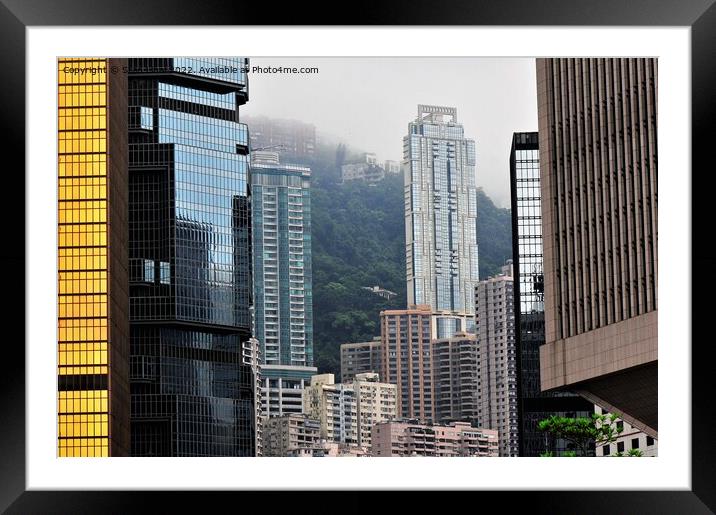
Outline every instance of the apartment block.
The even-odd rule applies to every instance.
[[[438,339],[432,341],[433,396],[435,407],[436,422],[443,423],[448,421],[471,420],[477,420],[479,399],[478,392],[481,383],[480,368],[478,367],[480,351],[476,335],[460,332],[449,338]]]
[[[426,425],[414,420],[385,422],[375,425],[372,432],[372,455],[376,457],[410,457],[415,456],[438,457],[494,457],[499,456],[498,431],[474,427],[468,422],[455,422],[448,425]]]
[[[311,367],[313,363],[312,269],[311,248],[311,215],[310,168],[288,163],[281,163],[277,152],[263,151],[252,154],[250,181],[251,189],[253,287],[254,313],[253,318],[254,334],[261,344],[262,364]]]
[[[302,414],[288,414],[264,419],[261,421],[263,442],[262,455],[269,457],[285,457],[299,454],[303,451],[314,449],[321,444],[320,422],[312,419]]]
[[[356,374],[352,382],[335,384],[334,374],[317,375],[311,378],[311,385],[304,390],[304,412],[320,422],[322,438],[330,442],[336,442],[341,444],[359,446],[365,449],[370,448],[371,429],[374,424],[397,418],[397,388],[394,384],[380,383],[376,373]]]
[[[368,448],[345,445],[334,442],[324,442],[323,449],[326,457],[371,457],[371,455]]]
[[[518,427],[518,414],[515,333],[512,264],[508,261],[501,274],[479,282],[475,288],[476,330],[479,351],[477,361],[478,379],[476,423],[482,427],[498,430],[500,437],[500,456],[519,456]]]
[[[348,382],[354,378],[356,374],[373,372],[380,373],[382,368],[381,361],[381,337],[379,336],[368,342],[345,343],[340,346],[341,364],[341,381]]]
[[[326,440],[347,444],[358,445],[358,430],[357,409],[355,391],[352,384],[336,384],[334,374],[321,374],[311,377],[310,386],[305,388],[303,397],[304,413],[310,417],[319,421],[320,425],[321,437]]]
[[[364,373],[356,375],[352,383],[355,392],[356,404],[356,413],[358,424],[358,446],[365,448],[370,448],[372,425],[397,418],[397,385],[379,382],[379,375],[375,373]]]
[[[387,174],[394,174],[396,175],[401,173],[401,166],[400,162],[392,160],[385,160],[383,166],[384,169]]]
[[[418,105],[416,118],[408,124],[408,133],[403,140],[407,304],[430,305],[435,312],[473,313],[474,287],[478,279],[478,251],[476,226],[477,214],[477,192],[475,184],[475,141],[465,137],[463,125],[459,123],[455,107],[428,105]],[[440,333],[440,337],[453,335]]]
[[[431,338],[433,330],[432,308],[427,305],[411,305],[407,310],[387,310],[380,313],[382,351],[381,355],[382,370],[380,376],[383,381],[397,385],[398,407],[398,416],[402,418],[415,418],[425,421],[434,420],[435,416],[432,395]]]
[[[303,413],[303,389],[310,385],[310,378],[317,373],[316,367],[280,365],[261,365],[259,375],[259,396],[261,415],[265,417],[272,417],[295,413]]]
[[[369,184],[374,184],[381,181],[385,178],[386,171],[382,166],[378,164],[375,154],[371,153],[364,153],[361,161],[348,163],[341,166],[341,175],[343,183],[356,180],[362,180]]]

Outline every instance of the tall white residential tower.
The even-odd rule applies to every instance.
[[[474,314],[474,288],[478,281],[478,251],[476,234],[477,194],[475,183],[475,141],[465,138],[463,127],[457,120],[457,110],[453,107],[419,105],[416,119],[409,123],[408,135],[404,137],[404,156],[403,165],[405,189],[406,264],[408,305],[429,305],[435,313],[464,313],[470,315]],[[436,316],[436,326],[438,338],[449,337],[455,332],[465,328],[463,318]]]

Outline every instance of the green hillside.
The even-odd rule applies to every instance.
[[[400,176],[391,175],[374,187],[358,181],[340,185],[339,163],[343,160],[346,149],[321,148],[317,158],[305,162],[312,167],[312,217],[314,348],[315,363],[320,372],[340,373],[339,345],[348,342],[366,341],[379,334],[379,312],[384,309],[405,308],[406,301],[404,239],[403,182]],[[478,242],[480,257],[480,276],[485,277],[499,272],[499,268],[511,255],[511,226],[509,210],[496,207],[483,191],[478,190]],[[398,294],[391,302],[360,287],[379,285]]]

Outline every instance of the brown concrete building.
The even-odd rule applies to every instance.
[[[461,332],[456,334],[451,338],[432,340],[433,396],[435,407],[436,422],[441,423],[459,420],[473,420],[477,418],[479,372],[478,367],[478,359],[479,349],[476,335]]]
[[[434,420],[435,416],[432,394],[431,337],[433,330],[432,311],[429,305],[411,305],[405,310],[387,310],[380,313],[382,352],[382,369],[380,375],[382,381],[398,385],[397,395],[398,413],[399,418],[413,418],[425,421]]]
[[[537,59],[537,77],[541,179],[543,211],[545,302],[545,343],[540,350],[541,390],[569,389],[612,412],[619,412],[624,421],[657,438],[657,59],[593,59]]]
[[[373,372],[381,374],[381,337],[379,336],[368,342],[345,343],[340,346],[341,364],[341,382],[347,382],[352,381],[356,374]]]

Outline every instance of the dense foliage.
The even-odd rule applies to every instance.
[[[583,417],[573,418],[554,415],[546,419],[541,420],[538,424],[538,430],[548,433],[553,437],[566,440],[573,449],[565,452],[562,457],[590,456],[595,446],[600,446],[615,442],[623,431],[623,427],[617,424],[618,415],[614,413],[606,414],[594,414],[589,417]],[[627,453],[619,452],[614,456],[642,457],[643,453],[636,449],[630,449]],[[545,452],[542,457],[555,457],[554,452]]]
[[[358,180],[341,185],[340,165],[348,158],[346,148],[323,146],[314,159],[304,162],[312,167],[312,214],[314,349],[315,363],[320,372],[340,373],[339,345],[348,342],[368,341],[379,334],[379,311],[404,308],[406,303],[404,232],[404,201],[402,176],[389,175],[374,187]],[[480,256],[480,276],[485,277],[497,273],[506,260],[511,257],[510,210],[497,208],[481,189],[478,194],[478,241]],[[389,301],[361,288],[376,285],[397,293],[397,297]]]
[[[477,234],[479,261],[479,277],[483,279],[499,273],[506,260],[512,258],[512,243],[511,210],[497,207],[481,188],[478,188],[477,201]]]

